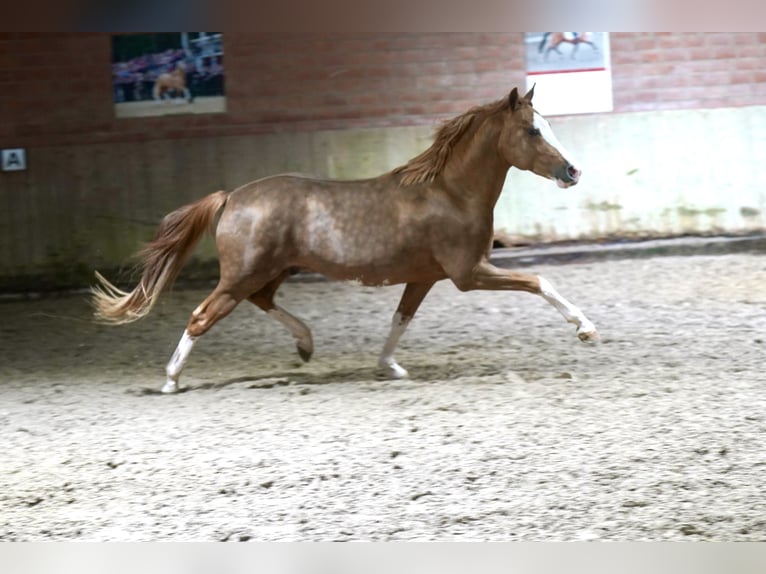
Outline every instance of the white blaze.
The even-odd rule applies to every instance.
[[[545,140],[549,144],[560,153],[563,158],[571,165],[576,165],[569,153],[557,138],[547,120],[540,115],[539,113],[535,112],[533,118],[533,126],[540,131],[541,135]]]

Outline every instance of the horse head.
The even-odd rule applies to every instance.
[[[516,88],[511,91],[508,98],[508,106],[503,115],[504,120],[498,145],[500,154],[510,165],[522,170],[527,170],[545,178],[554,180],[560,187],[565,188],[576,185],[582,172],[575,165],[568,153],[556,137],[549,123],[532,106],[534,91],[534,85],[525,96],[520,97]]]

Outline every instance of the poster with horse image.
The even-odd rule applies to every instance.
[[[220,32],[182,32],[177,33],[143,34],[121,34],[112,36],[112,82],[116,116],[120,118],[154,116],[172,114],[190,114],[221,113],[225,111],[223,38]]]
[[[527,77],[527,88],[537,84],[536,106],[544,115],[556,115],[603,112],[613,110],[609,36],[608,32],[530,32],[525,34],[525,46]]]

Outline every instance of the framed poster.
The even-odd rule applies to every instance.
[[[611,111],[613,107],[609,36],[608,32],[525,32],[527,90],[536,84],[535,97],[535,107],[544,115],[560,115]]]
[[[225,108],[223,38],[221,33],[209,32],[183,32],[177,33],[112,35],[112,78],[115,113],[119,118],[180,114],[223,113]]]

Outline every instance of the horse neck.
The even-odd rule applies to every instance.
[[[486,119],[468,131],[455,146],[445,167],[443,174],[446,181],[461,189],[467,200],[491,211],[498,199],[502,189],[506,174],[510,166],[498,153],[498,140],[501,129],[497,123]]]

